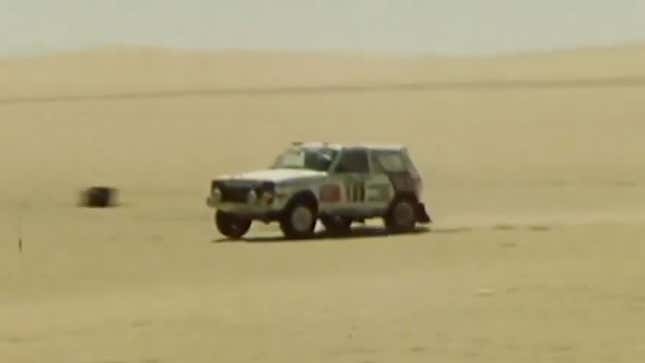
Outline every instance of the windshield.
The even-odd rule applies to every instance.
[[[306,169],[318,171],[327,171],[336,156],[337,151],[330,148],[290,148],[278,156],[278,157],[272,166],[273,169],[283,168],[284,169]]]

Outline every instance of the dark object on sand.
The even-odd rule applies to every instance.
[[[81,205],[85,207],[100,208],[113,207],[116,203],[117,189],[103,186],[95,186],[87,189],[82,193],[81,200]]]

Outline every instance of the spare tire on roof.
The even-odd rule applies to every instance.
[[[94,186],[84,190],[81,196],[81,205],[85,207],[100,208],[112,207],[116,205],[116,199],[118,191],[115,188],[103,186]]]

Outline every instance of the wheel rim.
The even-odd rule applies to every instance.
[[[231,220],[230,226],[231,230],[232,233],[237,235],[238,234],[242,233],[244,230],[244,223],[243,221],[234,219],[235,220]]]
[[[293,229],[298,232],[306,232],[310,229],[313,219],[313,215],[309,208],[305,206],[297,206],[293,211],[291,215],[291,224]]]
[[[410,204],[406,202],[402,202],[397,204],[394,210],[394,220],[397,225],[401,227],[406,227],[414,223],[414,212],[413,208]]]

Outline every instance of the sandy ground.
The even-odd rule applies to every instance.
[[[200,96],[44,102],[4,102],[0,108],[0,362],[84,363],[260,362],[642,362],[645,358],[645,273],[643,269],[645,226],[645,88],[616,86],[600,88],[392,91],[366,92]],[[0,62],[0,98],[121,93],[128,91],[249,86],[257,74],[260,86],[290,86],[378,81],[497,79],[552,79],[641,75],[645,51],[633,48],[482,60],[398,60],[393,57],[364,58],[262,54],[201,55],[125,50]],[[425,198],[437,222],[429,230],[405,236],[384,236],[378,220],[358,230],[352,238],[285,242],[275,225],[255,224],[247,242],[230,242],[219,237],[204,202],[210,178],[220,173],[265,167],[291,140],[394,142],[408,145],[426,181]],[[78,190],[94,183],[120,187],[123,207],[101,211],[76,208]],[[148,74],[133,59],[154,64]],[[202,78],[188,65],[205,64]]]

